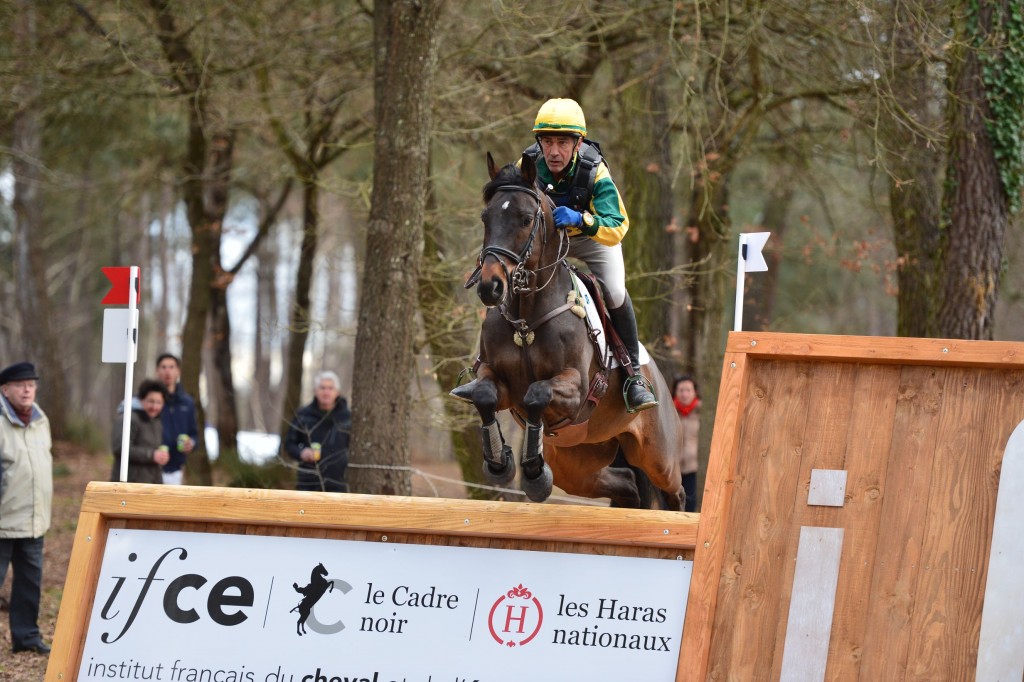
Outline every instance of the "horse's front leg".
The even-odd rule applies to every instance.
[[[497,409],[499,402],[499,392],[498,387],[489,371],[480,371],[472,395],[472,400],[481,418],[481,435],[483,455],[483,472],[485,477],[491,484],[501,486],[506,485],[514,479],[516,471],[511,448],[505,442],[496,418]]]
[[[580,398],[579,372],[569,369],[548,380],[534,382],[529,387],[524,397],[524,405],[527,415],[526,437],[524,441],[521,463],[523,470],[522,489],[532,501],[541,502],[549,498],[553,485],[553,476],[549,465],[544,461],[543,452],[544,413],[550,407],[555,408],[558,413],[568,416],[575,414]]]

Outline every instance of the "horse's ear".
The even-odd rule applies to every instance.
[[[523,153],[520,165],[521,175],[525,183],[531,186],[535,185],[536,175],[536,168],[533,156]]]
[[[498,173],[499,169],[494,160],[492,155],[488,150],[486,157],[488,171],[490,179],[494,179]]]

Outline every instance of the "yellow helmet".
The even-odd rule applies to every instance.
[[[584,114],[579,104],[573,99],[556,98],[546,101],[539,110],[533,128],[535,134],[568,134],[586,136],[586,124]]]

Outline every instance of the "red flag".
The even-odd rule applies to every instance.
[[[102,304],[117,305],[129,305],[130,287],[130,267],[102,267],[103,274],[109,279],[112,285],[111,289],[101,301]],[[140,301],[141,295],[140,284],[137,277],[136,286],[136,301]]]

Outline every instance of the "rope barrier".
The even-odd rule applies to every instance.
[[[504,494],[525,497],[525,492],[518,490],[470,482],[429,473],[411,466],[397,465],[359,464],[348,463],[349,468],[377,469],[409,472],[424,479],[430,486],[435,497],[440,497],[437,488],[431,479],[438,481],[460,485],[471,488]],[[556,501],[593,506],[608,506],[590,499],[572,496],[552,495],[547,499]]]

